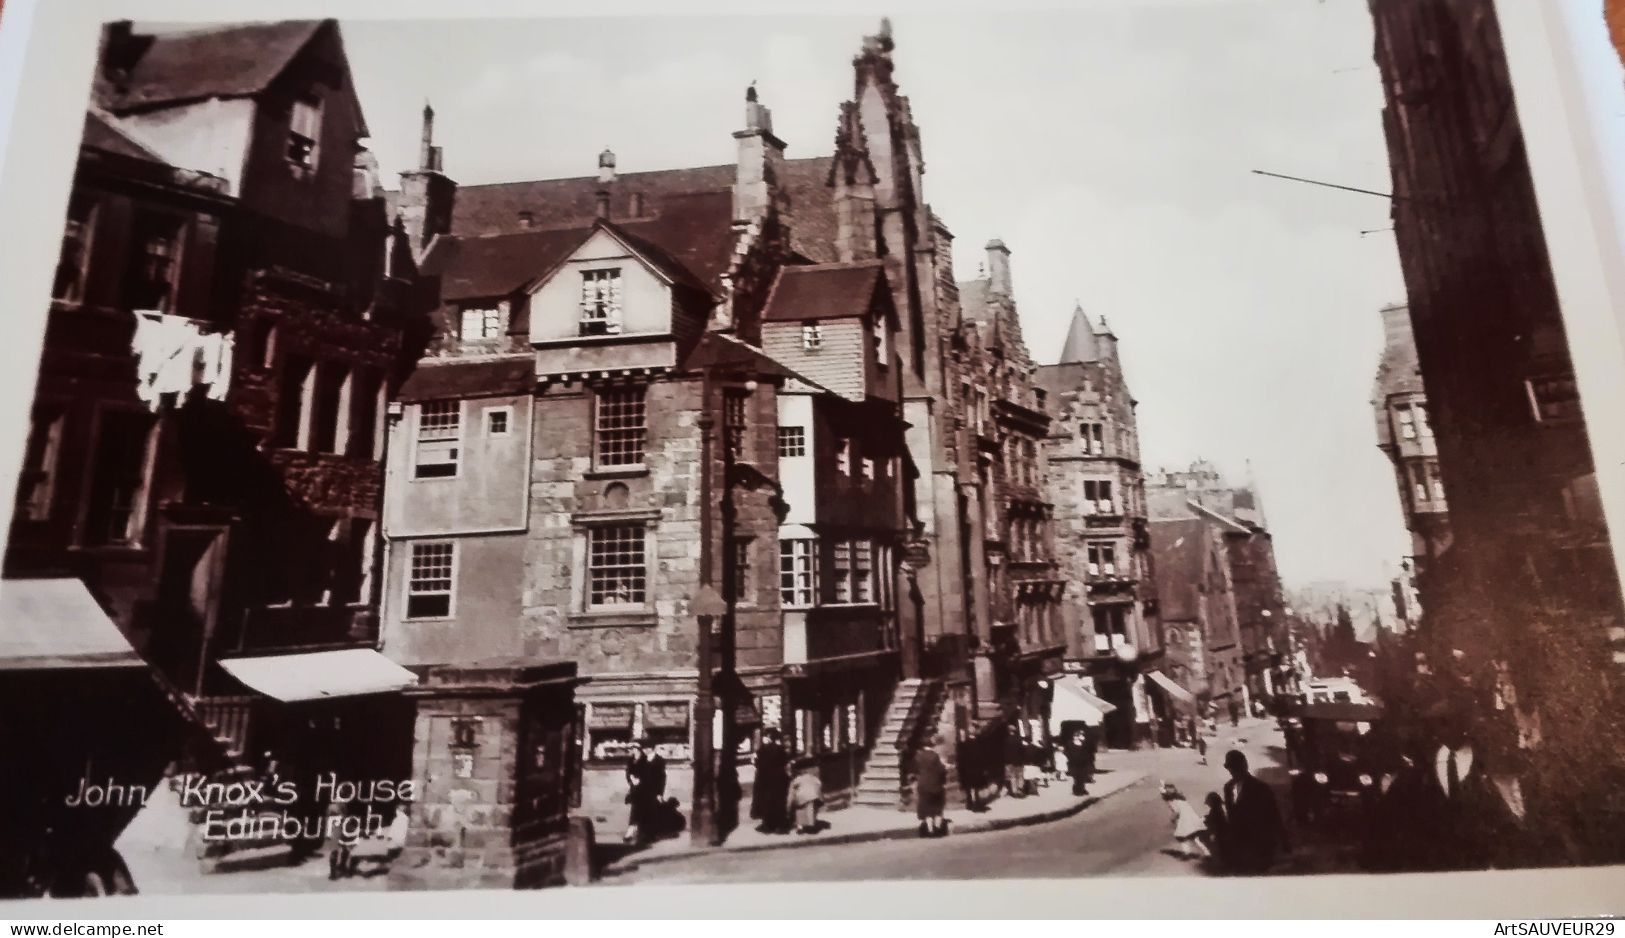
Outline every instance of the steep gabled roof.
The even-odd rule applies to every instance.
[[[444,236],[436,239],[421,265],[424,274],[441,277],[441,295],[446,301],[510,295],[556,269],[597,229],[606,229],[675,282],[695,290],[717,292],[731,260],[734,238],[731,215],[731,195],[725,191],[674,196],[658,217],[614,223],[590,218],[585,224],[542,229],[522,229],[503,234],[474,237]]]
[[[1063,364],[1097,361],[1100,356],[1095,327],[1091,324],[1080,303],[1075,308],[1072,320],[1058,362]]]
[[[121,91],[103,87],[101,104],[116,113],[208,99],[252,96],[267,90],[328,21],[308,20],[259,23],[211,28],[148,37],[150,44],[130,69]]]
[[[546,228],[584,225],[596,216],[597,192],[607,188],[611,202],[610,218],[627,227],[664,219],[671,225],[673,216],[693,209],[692,197],[727,195],[728,220],[732,222],[732,192],[738,167],[731,164],[618,174],[606,187],[595,175],[459,187],[454,201],[451,234],[459,236],[481,236],[521,232],[520,213],[529,213],[532,226]],[[791,208],[794,250],[813,262],[835,261],[836,228],[832,198],[827,183],[832,157],[785,160],[780,184],[786,188]],[[645,216],[631,216],[631,198],[635,193],[643,198]],[[398,196],[390,194],[391,205]]]
[[[86,112],[85,124],[81,145],[109,153],[160,164],[168,165],[164,159],[133,138],[116,124],[107,114],[91,109]]]
[[[784,267],[778,274],[762,316],[764,321],[793,321],[861,317],[867,314],[884,279],[884,266],[879,260],[843,263]]]

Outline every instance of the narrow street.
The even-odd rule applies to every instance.
[[[1209,765],[1201,765],[1192,749],[1158,749],[1109,753],[1101,765],[1120,771],[1145,771],[1147,780],[1061,821],[937,840],[899,840],[706,856],[646,865],[603,880],[605,884],[652,883],[673,884],[813,880],[1041,878],[1110,875],[1184,876],[1205,874],[1199,865],[1162,852],[1172,844],[1170,813],[1158,794],[1161,781],[1173,782],[1198,806],[1207,792],[1220,790],[1226,777],[1220,765],[1225,750],[1239,744],[1260,777],[1275,785],[1283,814],[1288,810],[1280,732],[1271,722],[1248,720],[1237,730],[1222,725],[1216,742],[1210,741]],[[1301,851],[1278,867],[1279,873],[1298,872],[1309,859]],[[839,812],[829,816],[838,829]]]

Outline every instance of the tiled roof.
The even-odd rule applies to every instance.
[[[1165,621],[1189,621],[1197,619],[1199,614],[1198,587],[1205,580],[1208,549],[1208,521],[1198,518],[1178,520],[1153,521],[1148,525],[1155,567],[1161,618]]]
[[[816,383],[793,371],[761,350],[729,335],[717,333],[706,333],[689,353],[682,363],[683,370],[696,371],[709,367],[734,367],[768,377],[793,378],[815,387],[819,387]]]
[[[102,105],[115,112],[215,98],[247,97],[262,92],[280,76],[293,59],[319,31],[326,21],[308,20],[249,24],[151,36],[150,44],[131,69],[122,92],[102,88]]]
[[[534,359],[530,356],[422,362],[403,384],[396,396],[403,403],[527,393],[536,383]]]
[[[462,237],[521,232],[520,212],[529,212],[534,227],[550,228],[588,225],[596,215],[597,193],[602,186],[596,176],[578,177],[459,187],[455,196],[451,233]],[[728,193],[727,212],[731,223],[731,194],[737,170],[733,163],[711,166],[619,174],[609,187],[611,198],[610,218],[626,227],[643,221],[631,215],[632,194],[642,195],[645,214],[666,218],[693,204],[673,201],[675,197]],[[827,182],[831,157],[785,160],[783,181],[791,204],[794,248],[811,262],[834,261],[835,222],[833,204]],[[397,194],[386,196],[394,206]]]
[[[589,218],[585,224],[542,229],[520,229],[504,234],[473,237],[453,236],[437,238],[424,260],[423,273],[442,277],[441,298],[451,300],[504,296],[517,291],[562,263],[593,231],[598,222]],[[675,281],[695,289],[717,291],[730,262],[734,240],[731,195],[724,191],[671,196],[660,215],[644,219],[605,223],[609,229]]]
[[[763,312],[764,321],[788,321],[859,317],[868,313],[881,282],[884,268],[879,260],[848,263],[786,267],[780,271]]]
[[[105,115],[89,109],[86,114],[82,145],[105,152],[166,165],[165,160],[132,138],[117,126],[115,122]]]

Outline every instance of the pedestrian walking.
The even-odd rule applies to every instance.
[[[1228,702],[1228,707],[1232,728],[1239,727],[1239,721],[1241,713],[1241,707],[1239,702],[1233,696]]]
[[[1217,792],[1209,792],[1204,801],[1205,812],[1204,819],[1204,829],[1200,839],[1217,865],[1222,869],[1226,866],[1227,854],[1228,824],[1223,799]]]
[[[1208,765],[1207,754],[1207,742],[1205,736],[1199,732],[1195,732],[1196,748],[1199,758],[1199,765]]]
[[[914,763],[916,814],[921,823],[920,830],[921,836],[938,837],[946,835],[947,829],[943,815],[946,803],[947,769],[936,748],[944,742],[939,734],[932,737],[930,745],[923,747],[915,754]]]
[[[659,819],[666,786],[666,762],[655,749],[652,740],[646,738],[641,740],[625,771],[629,791],[625,799],[630,808],[629,825],[622,839],[629,844],[640,844],[659,837]]]
[[[770,834],[784,834],[789,828],[787,802],[790,779],[790,758],[781,742],[781,734],[775,730],[768,730],[763,735],[763,741],[755,757],[755,775],[750,817],[759,822],[758,830]]]
[[[1203,820],[1180,791],[1174,785],[1164,782],[1161,795],[1169,807],[1173,821],[1174,853],[1183,859],[1202,859],[1209,855],[1200,837],[1205,829]]]
[[[822,785],[816,763],[809,759],[800,764],[798,773],[788,786],[787,804],[794,817],[797,833],[807,835],[818,833],[820,829],[819,812],[822,805]]]
[[[1011,723],[1008,727],[1004,742],[1003,754],[1004,788],[1012,797],[1024,797],[1026,793],[1025,769],[1026,745],[1015,723]]]
[[[1270,786],[1251,774],[1245,754],[1232,748],[1225,756],[1224,767],[1231,776],[1224,789],[1224,803],[1228,836],[1228,851],[1231,867],[1240,872],[1256,876],[1267,873],[1273,865],[1278,851],[1286,846],[1285,828],[1278,810],[1274,793]]]
[[[1072,794],[1081,796],[1087,794],[1088,770],[1088,756],[1087,731],[1083,729],[1076,729],[1069,734],[1066,741],[1066,753],[1068,773],[1072,782]]]

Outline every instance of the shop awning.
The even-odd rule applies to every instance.
[[[1052,734],[1059,735],[1064,722],[1080,721],[1092,726],[1100,726],[1106,715],[1117,710],[1115,706],[1090,692],[1077,675],[1067,675],[1054,679],[1055,692],[1051,702],[1050,717],[1050,730]]]
[[[1148,678],[1174,701],[1194,709],[1198,703],[1196,698],[1191,693],[1158,670],[1149,670],[1146,674]]]
[[[145,667],[145,662],[137,655],[132,645],[80,580],[69,578],[45,579],[7,579],[0,582],[0,670],[34,670],[80,668]]]
[[[219,663],[231,675],[250,688],[279,701],[294,702],[395,692],[418,682],[411,672],[372,649],[345,649],[340,650],[245,658],[223,659]]]

